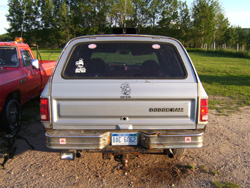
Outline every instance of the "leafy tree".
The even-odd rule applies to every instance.
[[[215,29],[216,29],[216,12],[217,8],[219,5],[217,1],[213,0],[195,0],[193,6],[192,11],[193,25],[194,29],[193,38],[197,41],[196,46],[203,47],[205,43],[210,44],[213,42]]]
[[[124,28],[127,27],[126,24],[126,22],[130,20],[132,16],[133,10],[132,4],[132,0],[115,0],[112,5],[112,11],[111,13],[114,23],[113,25],[115,26]]]
[[[7,15],[7,21],[9,22],[10,26],[10,27],[7,31],[14,37],[18,35],[21,36],[22,30],[23,18],[25,10],[24,6],[24,2],[21,0],[13,0],[8,2],[9,9],[9,13]],[[15,8],[18,7],[20,8]]]
[[[24,37],[26,42],[31,43],[35,41],[37,37],[37,33],[33,32],[32,34],[29,32],[33,31],[37,31],[38,30],[40,26],[39,22],[40,14],[39,16],[38,3],[40,3],[36,0],[35,1],[29,0],[11,0],[13,1],[9,1],[8,6],[9,4],[9,13],[7,16],[7,20],[9,21],[10,25],[10,29],[8,29],[8,32],[11,33],[12,37],[20,36]]]
[[[71,21],[70,6],[68,6],[67,1],[63,1],[60,6],[59,10],[58,15],[59,16],[57,20],[58,29],[57,32],[59,35],[59,40],[60,44],[65,44],[68,40],[72,38],[71,27],[72,27],[71,23],[72,23]]]
[[[215,38],[214,39],[217,44],[220,45],[225,44],[227,41],[226,37],[226,33],[229,27],[229,23],[228,19],[224,17],[224,15],[220,12],[219,12],[216,17],[216,25],[215,36],[214,34]]]
[[[181,2],[179,8],[179,34],[177,38],[183,42],[184,44],[188,45],[190,44],[191,34],[190,36],[191,30],[191,17],[189,11],[189,9],[186,3],[187,2]]]
[[[55,10],[55,5],[52,0],[41,0],[38,5],[39,7],[38,12],[39,10],[40,16],[40,26],[39,30],[38,39],[37,39],[39,43],[40,44],[44,47],[57,47],[57,35],[55,29],[57,26],[56,20],[57,14],[56,16],[57,12]]]
[[[237,44],[239,44],[242,48],[243,44],[245,46],[247,42],[246,40],[247,36],[246,35],[246,31],[245,33],[241,27],[236,27],[236,30],[238,38]]]
[[[14,39],[7,33],[0,35],[0,41],[10,41]]]
[[[189,9],[186,3],[179,0],[8,0],[9,10],[7,18],[10,24],[8,31],[12,37],[23,35],[25,41],[31,44],[36,43],[44,47],[62,47],[70,38],[83,35],[107,33],[111,33],[112,27],[136,27],[138,33],[147,34],[156,34],[174,37],[180,40],[186,45],[190,46],[203,47],[205,43],[209,44],[216,43],[220,45],[227,43],[228,46],[237,46],[237,43],[246,45],[249,40],[249,35],[239,28],[229,27],[228,19],[224,17],[223,11],[220,7],[218,0],[195,0],[191,9]]]
[[[236,48],[238,40],[238,34],[236,28],[231,26],[228,30],[226,34],[227,38],[227,42],[228,40],[227,45],[230,47],[234,47]]]
[[[141,27],[145,27],[147,24],[149,19],[150,19],[148,6],[147,5],[149,4],[150,0],[132,0],[132,6],[133,8],[131,18],[131,24],[127,25],[130,27],[136,27],[140,29]]]
[[[160,10],[161,10],[160,15],[159,26],[161,29],[161,35],[165,35],[163,34],[166,33],[170,36],[172,36],[178,29],[178,16],[179,18],[178,11],[178,1],[176,0],[166,0],[162,1],[162,6]]]
[[[246,48],[249,52],[250,48],[250,33],[249,33],[246,38],[246,45],[247,43]]]
[[[162,13],[161,8],[163,4],[162,0],[151,0],[149,4],[149,15],[150,17],[149,21],[150,25],[154,28],[156,25],[158,20],[159,20],[160,15],[161,11]]]

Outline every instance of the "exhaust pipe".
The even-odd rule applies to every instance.
[[[60,153],[60,159],[63,160],[74,160],[74,153],[73,152],[63,151]]]
[[[66,151],[61,151],[60,155],[60,159],[63,160],[73,160],[76,158],[74,157],[80,158],[81,156],[81,150],[77,150],[75,154],[73,151],[64,150]]]
[[[174,156],[172,149],[166,149],[168,150],[164,150],[166,154],[167,154],[169,158],[173,158]]]

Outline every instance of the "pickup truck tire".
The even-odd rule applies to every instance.
[[[21,124],[21,108],[19,102],[15,99],[8,99],[6,102],[3,113],[3,123],[5,131],[9,134],[15,134],[19,131]]]

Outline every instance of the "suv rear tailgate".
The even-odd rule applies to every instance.
[[[157,80],[150,81],[126,80],[115,81],[109,80],[64,80],[63,83],[57,82],[53,82],[52,89],[52,120],[54,129],[78,129],[107,130],[124,129],[145,130],[162,129],[160,130],[177,129],[196,129],[197,99],[197,83],[187,83],[182,80],[172,81],[157,82]],[[123,94],[121,87],[125,82],[131,90],[129,95]]]

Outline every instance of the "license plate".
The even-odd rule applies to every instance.
[[[138,137],[137,133],[112,133],[112,145],[137,145],[138,143]]]

